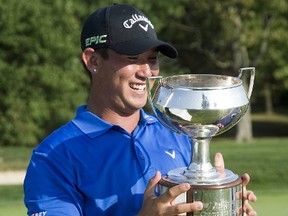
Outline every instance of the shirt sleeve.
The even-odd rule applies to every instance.
[[[83,198],[81,194],[77,189],[73,175],[73,168],[71,162],[60,153],[55,150],[53,150],[48,153],[38,152],[40,151],[34,151],[29,164],[24,182],[24,192],[25,196],[24,201],[28,211],[28,216],[65,216],[78,216],[83,215],[82,209],[83,203]]]

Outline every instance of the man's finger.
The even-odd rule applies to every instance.
[[[167,192],[166,192],[159,197],[159,200],[161,200],[161,202],[165,203],[170,202],[170,203],[178,196],[183,193],[187,191],[191,188],[190,184],[186,183],[182,183],[182,184],[177,185],[168,189]]]
[[[256,202],[257,201],[257,197],[255,196],[254,192],[247,190],[248,191],[244,191],[244,196],[243,196],[245,200],[247,200],[251,202]]]
[[[157,185],[161,178],[161,173],[158,171],[157,171],[154,177],[150,179],[150,180],[145,191],[144,196],[147,197],[147,196],[150,197],[155,196],[155,190]]]
[[[203,209],[203,205],[202,202],[198,201],[194,201],[193,203],[182,203],[174,205],[172,205],[169,209],[167,213],[167,215],[176,215],[188,212],[193,212],[198,211]]]
[[[257,216],[257,214],[254,210],[252,206],[248,203],[245,203],[244,210],[245,214],[243,215],[253,216]]]
[[[214,159],[214,165],[217,171],[220,174],[221,178],[222,176],[225,177],[225,166],[223,157],[221,153],[216,153]]]
[[[241,176],[243,182],[243,186],[245,186],[246,187],[250,180],[250,176],[246,173]]]

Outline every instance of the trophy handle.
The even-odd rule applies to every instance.
[[[177,130],[174,126],[167,123],[167,120],[163,119],[165,118],[163,114],[156,108],[153,102],[156,95],[163,83],[162,82],[163,77],[161,76],[148,76],[150,77],[146,77],[146,89],[150,106],[154,114],[162,125],[163,125],[167,128],[176,133],[181,133],[181,132]]]
[[[153,103],[152,102],[155,95],[155,89],[158,89],[162,82],[162,78],[164,77],[161,76],[148,76],[150,77],[146,77],[146,90],[148,94],[148,99],[152,106]],[[156,84],[156,88],[155,85],[155,81],[159,81]]]
[[[250,97],[251,97],[254,84],[255,74],[255,67],[246,67],[244,68],[240,68],[238,78],[241,79],[243,75],[243,72],[246,71],[250,71],[250,82],[249,84],[247,96],[250,101]]]

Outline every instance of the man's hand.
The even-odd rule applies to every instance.
[[[192,203],[183,203],[175,204],[174,201],[176,197],[183,193],[188,191],[192,187],[187,183],[183,183],[168,189],[167,192],[157,197],[155,194],[155,190],[161,178],[160,172],[157,172],[154,177],[150,180],[148,185],[144,194],[144,198],[141,211],[139,212],[138,216],[144,216],[148,215],[150,216],[171,215],[175,215],[183,213],[197,211],[202,210],[203,206],[202,202],[196,201]],[[256,197],[252,191],[246,190],[246,187],[250,180],[249,174],[242,175],[243,185],[243,194],[244,204],[243,208],[245,213],[250,216],[256,216],[257,214],[249,203],[248,201],[254,202],[256,201]],[[216,153],[214,161],[215,167],[221,176],[225,177],[224,161],[221,153]],[[241,197],[238,198],[241,199]]]
[[[189,190],[191,186],[187,183],[180,184],[171,188],[165,193],[157,197],[155,194],[155,190],[157,185],[161,178],[160,172],[157,172],[155,176],[151,179],[148,185],[144,194],[144,198],[141,211],[139,212],[138,216],[145,216],[149,215],[150,216],[171,215],[175,215],[187,212],[190,212],[200,210],[203,208],[203,204],[200,202],[186,203],[174,204],[174,201],[177,196]]]
[[[244,202],[244,206],[243,208],[246,215],[253,216],[257,216],[257,214],[254,210],[253,207],[249,204],[249,200],[251,202],[255,202],[257,199],[255,195],[252,191],[247,190],[246,187],[248,184],[250,180],[250,176],[246,173],[241,176],[243,183],[243,189],[244,193],[243,196]]]
[[[244,193],[243,193],[242,197],[244,200],[244,207],[243,205],[244,214],[250,216],[257,216],[257,214],[249,203],[249,201],[251,202],[255,202],[257,199],[253,192],[246,189],[246,187],[248,184],[250,180],[250,176],[246,173],[241,176],[243,183],[243,189]],[[220,173],[221,177],[223,175],[225,176],[224,166],[224,162],[223,157],[221,153],[216,153],[215,155],[214,162],[216,170]],[[241,199],[241,197],[238,198]]]

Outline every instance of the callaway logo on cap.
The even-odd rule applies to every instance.
[[[138,55],[150,49],[157,47],[161,53],[171,58],[176,58],[178,54],[175,48],[169,44],[163,41],[157,39],[157,36],[153,25],[147,17],[142,12],[131,6],[126,4],[114,4],[114,5],[100,9],[90,15],[84,24],[81,35],[81,46],[82,50],[88,47],[95,49],[106,47],[111,49],[119,53],[127,55]]]

